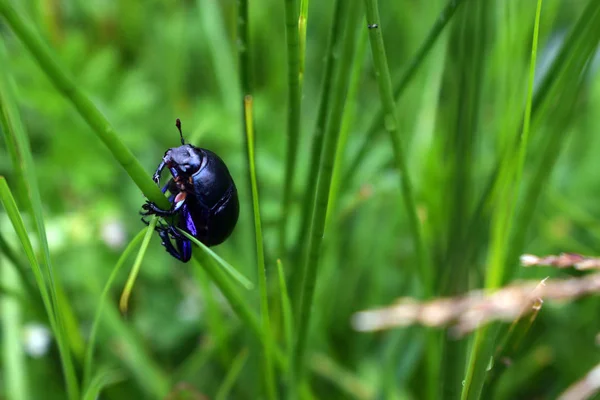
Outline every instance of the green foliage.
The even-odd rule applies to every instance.
[[[600,255],[597,155],[600,94],[597,57],[600,38],[600,2],[545,0],[540,10],[536,58],[531,57],[537,3],[517,0],[349,1],[100,1],[0,0],[0,245],[2,336],[0,351],[0,396],[7,399],[146,398],[321,398],[325,399],[554,398],[599,362],[593,339],[600,329],[597,297],[563,305],[545,304],[533,324],[522,323],[513,331],[494,323],[460,342],[441,330],[412,327],[371,335],[354,331],[349,323],[354,312],[392,302],[400,296],[433,297],[459,294],[476,287],[496,288],[516,279],[566,276],[564,271],[519,268],[518,257],[524,252],[540,254],[570,251]],[[150,176],[167,148],[179,144],[174,119],[181,118],[187,141],[214,151],[225,160],[237,184],[241,201],[241,218],[231,238],[217,248],[195,248],[192,262],[183,265],[165,252],[157,235],[137,254],[144,227],[137,215],[145,199],[166,203]],[[37,359],[18,340],[34,322],[46,325],[52,336],[50,350]],[[118,302],[136,253],[139,274],[130,294],[127,316],[119,313]],[[252,100],[252,109],[244,108],[244,97]],[[510,368],[498,360],[509,356]]]

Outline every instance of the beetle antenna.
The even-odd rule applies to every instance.
[[[185,144],[181,128],[181,122],[179,118],[177,118],[176,121],[176,126],[178,129],[180,134],[181,142],[182,145],[186,145]]]

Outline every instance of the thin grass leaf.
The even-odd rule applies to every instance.
[[[418,218],[414,193],[406,158],[398,130],[398,124],[391,80],[384,47],[381,23],[376,0],[365,0],[366,16],[366,22],[368,26],[376,26],[377,28],[369,29],[369,33],[373,62],[376,73],[381,101],[384,112],[384,125],[389,134],[391,140],[396,166],[401,175],[401,188],[408,219],[409,227],[411,231],[416,260],[414,274],[420,277],[422,288],[426,296],[431,295],[432,285],[432,273],[428,264],[424,250],[424,246],[420,223]]]
[[[285,280],[285,275],[282,263],[278,258],[277,265],[279,281],[279,286],[281,298],[281,306],[283,318],[283,328],[285,340],[285,349],[288,353],[292,351],[293,339],[293,316],[291,303]]]
[[[42,70],[48,77],[53,85],[72,103],[79,113],[108,148],[112,154],[148,199],[166,209],[170,207],[168,200],[163,194],[128,148],[124,144],[112,126],[92,102],[79,88],[54,57],[49,49],[40,38],[34,28],[22,18],[12,5],[6,0],[0,0],[0,13],[15,34],[23,43],[37,62]]]
[[[296,241],[297,250],[301,253],[303,247],[306,242],[312,218],[312,214],[316,193],[316,188],[323,147],[323,143],[330,107],[331,89],[333,82],[333,74],[335,70],[338,50],[342,39],[344,27],[342,23],[345,19],[344,15],[347,11],[342,0],[335,0],[325,59],[324,72],[321,88],[317,116],[312,138],[310,158],[305,187],[304,199],[302,209],[300,226]],[[289,282],[298,284],[290,288],[295,301],[301,281],[293,273]],[[303,257],[298,257],[297,266],[301,267],[303,263]],[[301,268],[296,268],[291,271],[299,271]]]
[[[264,357],[263,362],[267,397],[273,400],[277,397],[273,368],[271,342],[273,342],[271,338],[271,324],[269,315],[268,292],[262,229],[261,224],[257,178],[256,173],[254,145],[255,141],[253,119],[253,101],[250,95],[244,97],[244,106],[245,124],[247,140],[247,146],[251,184],[257,258],[257,274],[259,283],[261,316],[262,325]]]
[[[107,328],[112,334],[117,347],[113,349],[113,355],[118,357],[122,363],[132,374],[147,397],[152,398],[165,398],[171,387],[169,376],[166,371],[163,371],[162,365],[155,361],[144,347],[144,340],[127,324],[123,321],[122,316],[116,307],[106,307],[103,313],[103,322]]]
[[[203,253],[204,253],[208,256],[228,274],[232,278],[245,288],[248,290],[252,290],[254,287],[253,283],[230,264],[213,251],[208,247],[187,232],[178,228],[179,232],[183,234],[187,238],[199,247]]]
[[[26,400],[30,398],[28,383],[28,369],[26,365],[26,358],[22,344],[23,314],[23,307],[26,303],[19,299],[7,296],[6,290],[18,292],[21,285],[19,276],[13,267],[6,264],[6,259],[0,255],[0,270],[3,284],[2,297],[0,300],[0,308],[2,312],[2,339],[4,375],[3,380],[4,391],[7,400]]]
[[[525,159],[527,152],[533,97],[533,89],[542,4],[542,0],[538,0],[536,10],[533,34],[528,89],[524,117],[523,130],[521,136],[521,144],[518,151],[518,164],[513,167],[512,158],[506,160],[504,171],[500,175],[505,186],[492,222],[492,245],[489,257],[489,266],[487,270],[485,288],[490,289],[496,289],[501,285],[508,254],[509,237],[515,213],[517,198],[521,184]],[[469,358],[466,375],[461,396],[462,400],[479,399],[485,384],[487,365],[491,356],[498,331],[498,327],[487,327],[476,332],[474,343]]]
[[[341,181],[345,158],[347,144],[356,116],[359,87],[362,76],[367,46],[367,34],[366,30],[362,30],[358,38],[357,50],[352,63],[352,69],[347,97],[342,120],[340,136],[333,169],[332,181],[330,195],[330,199],[327,212],[326,223],[326,229],[331,222],[332,215],[337,205],[337,201],[340,193]]]
[[[215,400],[224,400],[228,399],[230,394],[231,390],[235,384],[247,360],[249,353],[247,349],[243,349],[236,357],[232,362],[228,372],[220,386],[215,396]]]
[[[394,97],[396,102],[398,102],[405,90],[412,81],[416,73],[419,69],[448,24],[451,21],[457,10],[464,2],[463,0],[448,0],[445,6],[440,13],[414,57],[413,56],[398,82],[394,86]],[[362,144],[358,146],[359,150],[347,165],[348,165],[343,181],[348,182],[353,178],[357,171],[361,166],[366,156],[373,147],[369,145],[376,137],[378,133],[385,124],[384,117],[384,109],[382,106],[374,116],[365,135]]]
[[[100,324],[100,320],[112,285],[118,274],[121,268],[132,253],[136,247],[145,236],[148,228],[144,228],[131,240],[121,255],[111,273],[103,289],[98,302],[89,336],[84,360],[83,373],[83,387],[87,394],[89,391],[90,379],[92,371],[94,351],[95,349],[97,332]]]
[[[331,182],[333,165],[336,153],[344,104],[351,70],[351,62],[354,52],[356,43],[355,39],[360,13],[360,4],[357,0],[346,4],[349,9],[346,19],[343,23],[345,27],[345,33],[338,71],[333,88],[333,93],[330,118],[327,126],[316,194],[312,221],[306,259],[303,269],[302,287],[300,293],[299,310],[297,316],[297,329],[293,351],[291,357],[290,396],[298,396],[298,389],[303,379],[306,348],[309,332],[311,314],[325,226],[325,222]]]
[[[120,382],[126,380],[121,371],[105,368],[96,373],[92,379],[83,396],[83,400],[94,400],[98,399],[102,390],[109,386],[113,385]]]
[[[47,289],[52,307],[46,307],[47,312],[53,311],[52,319],[55,323],[51,324],[57,341],[69,399],[73,400],[79,397],[79,387],[70,351],[74,350],[79,355],[83,348],[83,340],[80,333],[77,329],[64,329],[77,324],[74,313],[58,281],[55,277],[49,251],[43,215],[43,209],[33,162],[29,140],[24,130],[11,86],[7,68],[2,68],[0,72],[0,111],[2,115],[0,119],[8,146],[14,147],[10,152],[15,157],[11,160],[18,177],[23,180],[19,186],[25,189],[26,195],[24,199],[25,207],[33,219],[35,232],[41,248],[41,264],[44,268],[39,271],[43,278],[37,283],[43,285]],[[9,65],[3,42],[0,42],[0,60],[4,66]]]
[[[297,0],[284,0],[285,7],[287,50],[288,88],[287,140],[285,174],[284,172],[282,211],[279,236],[279,253],[282,257],[285,251],[287,226],[290,210],[299,140],[300,132],[301,110],[300,60],[299,47],[298,12],[298,4]]]
[[[36,306],[36,313],[43,316],[43,306],[39,300],[39,294],[37,293],[33,284],[30,280],[27,267],[25,264],[17,254],[15,250],[10,246],[1,233],[0,234],[0,252],[6,256],[6,257],[15,268],[19,276],[21,283],[24,287],[30,301],[30,304]]]
[[[146,229],[144,238],[141,244],[137,255],[122,293],[119,304],[119,307],[122,314],[126,315],[128,310],[128,301],[136,279],[140,269],[152,236],[159,218],[153,215],[149,222],[148,228]]]
[[[300,0],[300,13],[298,22],[299,40],[299,81],[300,87],[302,87],[304,79],[305,64],[306,56],[306,37],[308,20],[309,0]]]

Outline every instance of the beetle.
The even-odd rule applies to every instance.
[[[239,201],[236,186],[224,161],[216,154],[209,150],[185,143],[179,118],[175,123],[180,135],[181,146],[168,149],[153,176],[154,182],[160,186],[161,173],[166,167],[170,172],[171,178],[161,189],[163,193],[169,192],[170,209],[166,210],[148,200],[142,207],[142,216],[156,215],[166,220],[155,227],[167,252],[184,263],[190,260],[192,253],[192,243],[177,228],[185,231],[207,246],[215,246],[225,241],[235,228],[239,215]],[[142,222],[148,223],[143,217]]]

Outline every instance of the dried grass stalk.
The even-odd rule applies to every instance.
[[[487,293],[481,290],[472,291],[463,296],[451,298],[443,298],[423,303],[411,298],[400,299],[396,304],[387,307],[359,312],[354,315],[352,321],[353,327],[359,331],[375,331],[416,324],[433,327],[452,326],[454,334],[461,336],[476,329],[483,324],[493,321],[502,321],[511,322],[530,312],[539,310],[544,300],[569,300],[586,295],[600,292],[600,273],[578,278],[558,280],[527,281],[513,284],[492,293]]]

